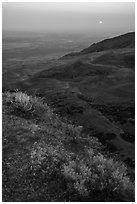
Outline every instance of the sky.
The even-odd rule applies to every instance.
[[[119,2],[108,2],[104,3],[96,2],[97,3],[89,2],[81,2],[76,3],[70,2],[57,2],[47,3],[49,2],[42,3],[38,3],[30,2],[32,3],[20,2],[3,2],[2,5],[2,26],[3,30],[33,31],[61,32],[85,32],[100,33],[98,32],[106,33],[110,32],[119,33],[124,33],[136,30],[135,29],[135,2],[125,2],[121,3]]]

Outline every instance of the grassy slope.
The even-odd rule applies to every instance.
[[[73,52],[66,55],[61,58],[61,59],[65,59],[70,57],[81,56],[81,55],[90,53],[99,52],[107,50],[117,49],[124,48],[134,48],[135,46],[135,32],[129,32],[131,33],[127,33],[119,36],[113,37],[115,38],[106,39],[102,41],[95,43],[92,44],[92,45],[85,49],[79,52]]]
[[[49,121],[49,114],[47,118],[45,111],[38,108],[37,115],[22,111],[19,107],[14,106],[14,103],[7,103],[7,95],[3,94],[3,168],[4,176],[3,200],[8,201],[75,201],[85,200],[96,201],[96,195],[91,197],[83,198],[80,193],[80,189],[85,190],[82,186],[77,186],[77,181],[73,187],[68,182],[72,189],[64,186],[64,176],[59,177],[60,181],[56,189],[57,182],[54,178],[52,182],[51,176],[48,182],[42,183],[45,178],[44,169],[34,172],[32,169],[32,160],[30,156],[34,157],[38,154],[31,154],[36,152],[41,155],[45,150],[51,156],[49,152],[55,152],[62,157],[66,160],[63,155],[68,155],[72,154],[72,157],[77,155],[83,158],[87,158],[87,147],[92,148],[95,144],[95,138],[97,138],[111,150],[118,154],[120,159],[133,167],[133,175],[134,173],[134,139],[135,141],[134,129],[134,47],[133,39],[131,41],[131,46],[124,43],[125,48],[89,53],[82,52],[82,55],[64,57],[60,60],[46,65],[45,69],[50,69],[41,72],[37,72],[37,67],[35,67],[36,74],[31,77],[28,75],[31,71],[24,68],[22,73],[19,71],[19,77],[16,76],[18,73],[15,66],[15,73],[5,73],[3,80],[3,89],[11,89],[18,88],[45,98],[44,100],[61,116],[64,121],[69,120],[75,124],[82,125],[84,133],[92,135],[94,139],[86,136],[70,137],[74,129],[74,135],[77,135],[75,128],[72,126],[69,127],[60,121],[60,119],[53,114],[54,122]],[[112,200],[116,199],[105,195],[105,197],[99,196],[100,201]],[[118,198],[118,201],[129,198]],[[27,76],[22,82],[22,77]],[[69,190],[64,192],[64,188]],[[45,145],[49,144],[50,148]],[[61,149],[61,153],[57,153]],[[70,175],[69,178],[74,176]]]
[[[129,161],[134,166],[134,140],[135,136],[134,131],[134,123],[130,123],[130,119],[134,119],[134,69],[127,64],[125,65],[125,57],[133,55],[134,51],[128,48],[129,49],[122,49],[111,52],[101,52],[95,58],[95,54],[87,55],[80,59],[61,61],[62,64],[56,66],[51,69],[40,72],[22,83],[16,84],[16,87],[26,90],[30,93],[34,93],[45,97],[49,104],[61,115],[72,121],[76,124],[79,124],[83,126],[85,131],[99,138],[103,144],[107,144],[109,149],[117,151],[123,161]],[[117,57],[121,59],[120,66],[116,65],[108,65],[115,63],[113,61],[117,62]],[[130,60],[129,64],[133,64]]]
[[[34,93],[37,93],[47,98],[49,104],[53,106],[59,114],[71,120],[75,123],[83,126],[86,132],[90,133],[105,143],[107,138],[110,148],[114,147],[121,156],[121,159],[125,160],[127,159],[134,162],[134,124],[129,122],[130,118],[134,119],[134,68],[129,66],[134,64],[134,59],[125,62],[128,56],[134,56],[134,49],[126,48],[122,49],[111,51],[100,52],[95,55],[95,53],[91,54],[83,55],[83,57],[70,60],[64,60],[62,65],[54,67],[49,70],[45,70],[35,75],[23,84],[24,89]],[[124,127],[128,124],[128,130]],[[122,140],[120,135],[120,134],[122,134]]]
[[[24,113],[21,111],[11,106],[13,105],[7,105],[6,101],[8,96],[5,93],[3,96],[3,201],[54,201],[65,201],[65,199],[69,199],[69,195],[60,195],[64,189],[59,190],[60,186],[56,187],[53,185],[57,185],[58,181],[57,182],[56,177],[50,180],[50,184],[47,189],[43,180],[42,174],[40,179],[36,174],[32,166],[31,153],[34,146],[38,147],[46,145],[50,146],[56,150],[57,146],[61,148],[63,142],[67,151],[74,155],[77,151],[77,154],[84,154],[84,145],[86,145],[86,149],[91,146],[89,138],[77,138],[76,141],[71,130],[71,124],[69,129],[69,125],[65,124],[58,119],[56,115],[49,114],[48,116],[43,113],[39,112],[37,116],[33,116],[30,114]],[[51,187],[51,191],[48,196],[45,191],[50,190]],[[75,128],[72,127],[75,133]],[[99,143],[96,147],[99,148]],[[75,199],[75,196],[71,199]],[[63,149],[59,151],[64,151]],[[49,118],[52,117],[52,120]],[[92,137],[91,142],[92,144]]]
[[[73,125],[62,122],[42,100],[35,97],[28,96],[19,92],[13,93],[3,93],[3,201],[17,202],[52,201],[134,201],[134,196],[132,192],[134,188],[134,184],[132,184],[126,175],[126,169],[124,165],[109,158],[107,159],[102,154],[102,148],[100,144],[97,140],[83,133],[81,127],[74,127]],[[110,180],[108,184],[107,177],[114,178],[114,182]],[[103,185],[100,190],[98,183],[99,182]]]
[[[119,36],[113,37],[115,38],[106,39],[100,42],[92,44],[92,45],[85,49],[80,52],[85,53],[97,52],[95,51],[99,52],[105,50],[113,49],[126,48],[133,48],[135,45],[135,32],[129,32],[131,33],[127,33]]]

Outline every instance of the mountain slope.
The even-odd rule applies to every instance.
[[[114,49],[127,48],[131,48],[135,47],[135,33],[133,32],[129,33],[127,33],[116,37],[104,40],[100,42],[96,43],[81,51],[81,53],[85,53],[98,52],[110,49]]]
[[[127,167],[122,163],[111,157],[108,157],[104,151],[101,144],[96,139],[91,136],[84,134],[81,126],[75,126],[71,124],[65,123],[55,114],[53,112],[41,98],[33,97],[21,92],[7,92],[3,94],[3,202],[72,202],[70,201],[77,202],[84,201],[90,202],[113,201],[125,201],[134,202],[134,182],[129,178]]]
[[[26,67],[18,76],[19,70],[12,75],[12,71],[5,73],[3,80],[3,155],[3,201],[22,202],[60,202],[81,201],[85,202],[102,201],[122,201],[134,201],[135,134],[135,63],[134,32],[123,35],[94,44],[77,54],[66,56],[43,67],[38,71],[31,73],[31,69],[26,72]],[[21,75],[26,73],[26,77],[22,79]],[[8,88],[8,92],[4,91]]]
[[[128,48],[134,48],[135,46],[135,32],[130,32],[132,33],[127,33],[113,38],[102,40],[104,41],[98,42],[93,44],[87,48],[79,52],[70,53],[61,58],[61,59],[65,59],[65,57],[69,57],[81,55],[95,52],[99,52],[107,50],[115,49]]]
[[[135,119],[135,69],[135,51],[133,46],[134,44],[134,33],[126,34],[107,41],[107,47],[113,46],[118,48],[122,40],[126,46],[127,47],[117,49],[101,51],[99,52],[83,53],[77,56],[68,58],[64,58],[64,60],[59,60],[47,69],[47,67],[29,77],[25,80],[20,80],[12,84],[9,80],[8,89],[14,90],[14,88],[27,91],[27,93],[45,98],[47,103],[52,107],[56,113],[70,121],[74,124],[83,126],[84,132],[97,138],[105,145],[106,145],[111,152],[113,151],[117,154],[119,154],[121,160],[127,163],[134,168],[135,125],[134,123]],[[129,39],[129,43],[125,43],[128,39]],[[7,84],[5,79],[5,84]]]

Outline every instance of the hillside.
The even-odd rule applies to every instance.
[[[77,126],[64,122],[55,114],[53,112],[41,98],[33,97],[21,92],[5,92],[3,95],[3,202],[41,202],[62,201],[66,202],[71,201],[105,201],[134,201],[134,183],[129,177],[129,172],[126,166],[115,158],[108,156],[104,151],[102,146],[98,141],[90,135],[83,134],[82,126]]]
[[[70,53],[66,55],[63,57],[61,58],[64,59],[66,57],[75,56],[91,53],[95,52],[99,52],[107,50],[117,49],[126,48],[134,48],[135,46],[135,32],[130,32],[132,33],[127,33],[113,38],[107,39],[104,40],[100,42],[94,43],[92,45],[85,49],[79,52]]]
[[[135,75],[134,71],[135,61],[134,57],[135,55],[134,48],[122,48],[118,49],[113,49],[113,51],[104,51],[85,54],[69,59],[59,60],[47,69],[47,66],[44,70],[32,75],[25,80],[16,82],[14,81],[7,83],[4,79],[7,89],[14,89],[16,88],[27,91],[28,93],[43,97],[46,97],[46,102],[61,116],[71,121],[75,124],[78,124],[83,126],[85,132],[89,133],[98,138],[105,145],[107,145],[110,151],[114,151],[119,154],[121,159],[134,167],[134,147],[135,135],[134,112],[135,106],[134,99],[135,95],[134,91],[135,87]],[[119,39],[123,39],[123,41],[129,40],[128,45],[135,40],[130,38],[134,36],[132,32],[109,40],[110,44],[114,44],[118,40],[117,44],[119,43]]]
[[[3,136],[4,180],[3,184],[4,186],[3,201],[20,201],[27,202],[42,201],[46,202],[55,201],[100,201],[134,201],[132,192],[134,187],[135,159],[135,46],[135,33],[128,33],[123,35],[101,41],[93,44],[86,49],[76,53],[68,55],[40,66],[39,70],[35,64],[33,71],[33,64],[30,68],[26,66],[22,70],[14,68],[3,73]],[[112,176],[115,182],[110,181]],[[18,174],[17,179],[14,175]],[[99,184],[103,182],[102,186]]]

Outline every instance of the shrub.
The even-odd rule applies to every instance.
[[[62,124],[64,128],[65,133],[71,137],[71,138],[76,139],[80,137],[81,137],[81,135],[83,127],[81,126],[75,126],[71,124],[67,124],[63,123],[65,124],[62,123]]]
[[[15,109],[20,111],[24,113],[28,113],[32,115],[42,116],[46,112],[50,119],[50,115],[51,117],[53,113],[52,111],[48,106],[47,104],[43,102],[43,99],[36,97],[27,95],[27,94],[20,91],[18,91],[13,93],[7,92],[5,93],[6,97],[6,103],[10,103],[13,107]]]
[[[69,161],[71,157],[71,153],[70,155],[64,148],[61,142],[55,146],[49,145],[44,142],[40,142],[40,143],[35,142],[32,149],[31,154],[31,160],[32,166],[35,170],[36,169],[42,168],[44,171],[48,171],[47,170],[51,173],[53,171],[55,171],[56,167],[54,166],[60,166],[57,164],[61,163],[60,164],[64,162]]]
[[[127,168],[122,162],[116,161],[113,159],[104,157],[101,153],[95,154],[93,149],[88,149],[88,158],[81,159],[79,156],[66,151],[61,143],[56,145],[55,147],[42,143],[35,143],[32,150],[31,154],[32,168],[36,171],[40,171],[45,175],[45,179],[50,182],[55,176],[57,179],[57,176],[62,179],[61,174],[63,175],[65,179],[64,181],[67,182],[68,187],[67,192],[70,188],[74,193],[75,191],[80,195],[79,200],[81,197],[85,200],[88,199],[91,201],[95,200],[100,201],[134,201],[134,184],[132,183],[127,175]]]
[[[16,111],[22,112],[24,114],[26,114],[32,117],[32,116],[39,117],[39,119],[43,120],[47,122],[52,123],[52,127],[53,127],[59,130],[63,131],[64,135],[68,136],[74,139],[75,139],[81,136],[82,128],[84,127],[80,126],[75,126],[71,124],[67,124],[67,123],[61,121],[60,119],[47,104],[47,103],[44,102],[44,99],[33,96],[30,96],[25,93],[22,92],[17,90],[16,92],[7,92],[2,95],[6,98],[5,99],[6,103],[11,105],[14,109]]]
[[[86,161],[78,159],[77,161],[71,161],[67,164],[64,164],[63,169],[63,173],[65,177],[69,180],[73,181],[73,187],[78,191],[81,196],[85,196],[91,198],[91,201],[95,195],[97,197],[96,193],[99,193],[100,200],[103,201],[109,200],[110,201],[116,201],[114,200],[123,201],[121,200],[129,201],[134,200],[134,185],[130,180],[127,175],[127,169],[125,165],[120,162],[116,161],[115,161],[111,158],[106,158],[101,154],[94,155],[94,151],[90,149],[88,159],[86,159]]]
[[[40,169],[41,170],[46,174],[49,176],[52,174],[53,174],[53,172],[57,170],[56,167],[58,166],[59,160],[60,155],[59,154],[56,149],[51,146],[45,145],[45,147],[42,147],[40,144],[36,143],[35,143],[31,152],[31,162],[33,170],[37,171],[38,170]]]

